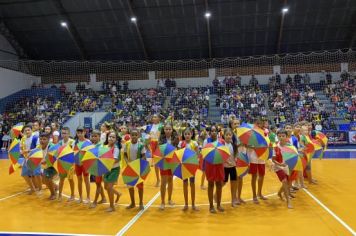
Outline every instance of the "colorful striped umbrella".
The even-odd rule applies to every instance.
[[[29,156],[27,160],[27,165],[30,170],[35,170],[41,163],[43,159],[44,154],[42,150],[43,149],[38,148],[34,148],[36,149],[31,150],[29,154]]]
[[[174,152],[173,160],[174,158],[178,159],[180,163],[175,169],[173,173],[176,176],[184,180],[190,178],[190,177],[194,177],[196,172],[199,167],[199,162],[198,158],[197,153],[192,150],[187,148],[183,148]]]
[[[16,170],[20,169],[21,165],[18,163],[14,163],[16,164],[10,164],[9,169],[9,175],[10,175],[16,171]]]
[[[76,144],[73,150],[75,155],[75,164],[79,165],[83,165],[82,164],[81,162],[85,153],[86,149],[90,149],[92,144],[89,140],[84,140],[86,141],[79,142]]]
[[[51,145],[48,150],[47,156],[45,158],[46,163],[48,167],[52,167],[56,161],[58,157],[58,150],[60,147],[60,145],[58,144],[54,144],[56,145]]]
[[[163,170],[174,169],[175,164],[169,159],[172,159],[174,154],[174,152],[176,149],[173,145],[166,143],[167,144],[163,144],[157,147],[153,154],[153,159],[155,164],[159,169]]]
[[[287,165],[288,166],[290,171],[295,170],[296,167],[299,159],[298,152],[296,148],[293,145],[289,144],[284,145],[286,146],[282,146],[280,147],[282,155],[284,161]]]
[[[20,135],[24,126],[24,123],[21,122],[12,127],[11,131],[10,133],[13,138],[16,137],[14,138],[18,138]]]
[[[321,144],[324,148],[325,150],[327,147],[328,141],[328,137],[323,133],[319,131],[315,131],[316,135],[315,134],[315,138],[321,142]]]
[[[304,157],[303,153],[298,153],[298,160],[294,170],[297,171],[304,171],[305,167],[306,169],[307,163],[307,159],[305,158]]]
[[[82,164],[85,170],[89,173],[96,176],[101,176],[107,173],[111,170],[113,166],[115,161],[114,156],[113,149],[108,147],[102,146],[94,146],[93,148],[87,149],[84,155],[82,160]]]
[[[312,158],[317,158],[321,159],[323,156],[324,150],[322,146],[320,145],[319,140],[317,141],[318,140],[313,140],[312,142],[314,146],[314,152]]]
[[[57,164],[57,169],[60,174],[65,174],[72,168],[75,161],[74,152],[72,148],[68,145],[64,145],[60,147],[59,147],[58,151]]]
[[[230,156],[231,154],[229,149],[230,148],[217,141],[213,142],[206,145],[204,147],[201,151],[202,156],[204,160],[211,164],[221,164],[225,162]]]
[[[301,137],[301,141],[303,142],[305,146],[303,152],[305,155],[308,161],[309,162],[310,162],[313,156],[315,151],[315,147],[313,143],[310,138],[306,135],[302,135]]]
[[[8,158],[10,159],[11,163],[15,165],[19,160],[22,156],[20,152],[20,140],[15,138],[10,145],[8,151]]]
[[[268,147],[269,145],[269,139],[266,138],[264,134],[264,133],[257,129],[253,129],[245,127],[241,127],[240,125],[240,127],[236,129],[236,134],[242,144],[243,144],[250,147]]]
[[[239,152],[236,161],[236,168],[238,176],[241,177],[245,176],[249,171],[249,160],[247,154],[248,153],[243,152]]]
[[[123,181],[126,184],[130,186],[135,186],[138,184],[143,183],[146,179],[150,171],[150,165],[148,161],[144,159],[137,159],[133,161],[128,163],[128,164],[124,169],[122,173]]]

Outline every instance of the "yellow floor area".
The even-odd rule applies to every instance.
[[[273,172],[267,171],[264,188],[264,193],[269,199],[256,206],[250,201],[234,209],[230,205],[230,191],[229,186],[224,187],[223,196],[225,212],[214,215],[208,212],[208,206],[207,191],[197,187],[197,194],[196,201],[201,211],[196,212],[190,211],[182,212],[183,196],[181,179],[175,179],[174,184],[173,199],[177,206],[171,208],[167,207],[165,211],[160,211],[158,207],[160,203],[159,189],[154,187],[155,178],[153,171],[145,184],[145,192],[144,197],[145,203],[153,202],[144,212],[140,212],[136,209],[126,211],[125,207],[129,202],[128,191],[121,181],[117,188],[123,195],[115,213],[105,213],[106,205],[100,205],[95,209],[88,209],[88,205],[73,203],[67,203],[65,198],[62,202],[47,200],[49,194],[47,189],[41,196],[27,195],[25,182],[20,176],[19,171],[9,176],[8,171],[9,162],[5,160],[0,161],[0,232],[25,232],[75,234],[89,234],[112,235],[122,232],[126,235],[185,235],[266,235],[353,235],[346,227],[349,226],[352,230],[356,229],[356,191],[355,187],[356,171],[356,160],[340,159],[313,160],[313,168],[314,176],[318,181],[318,185],[308,186],[308,191],[318,200],[328,208],[347,225],[343,225],[338,221],[309,195],[301,189],[297,193],[297,198],[293,200],[294,209],[288,210],[284,202],[280,201],[276,195],[280,183]],[[243,198],[249,200],[251,196],[250,177],[246,176],[243,189]],[[69,194],[69,184],[65,183],[65,194]],[[197,175],[197,186],[200,182],[200,171]],[[92,197],[96,188],[92,183]],[[155,201],[151,199],[158,197]]]

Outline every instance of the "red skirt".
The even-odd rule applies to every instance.
[[[224,169],[224,165],[222,164],[211,164],[207,162],[204,162],[205,166],[205,171],[207,180],[210,182],[223,182],[225,177]]]
[[[160,175],[163,176],[173,176],[172,171],[170,169],[166,170],[161,170],[160,168]]]

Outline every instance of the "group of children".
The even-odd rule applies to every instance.
[[[81,127],[77,127],[75,139],[70,138],[70,131],[68,127],[63,127],[58,138],[54,138],[54,132],[60,133],[55,124],[40,133],[38,124],[24,126],[21,141],[21,151],[23,156],[27,157],[34,148],[41,148],[45,156],[53,143],[58,143],[62,146],[70,146],[74,150],[78,150],[77,144],[86,141],[94,145],[105,145],[113,150],[115,161],[113,168],[103,176],[95,176],[96,191],[94,201],[90,201],[90,179],[89,174],[80,163],[75,163],[71,169],[65,174],[58,174],[55,168],[47,165],[44,159],[39,167],[34,170],[28,168],[26,157],[22,166],[22,176],[30,188],[30,193],[41,193],[43,182],[50,191],[50,199],[62,200],[62,195],[65,178],[69,182],[71,194],[68,201],[75,201],[75,186],[73,178],[77,176],[77,185],[79,197],[78,203],[89,204],[89,208],[95,208],[98,204],[107,203],[104,190],[106,190],[110,205],[107,211],[115,211],[115,204],[119,201],[121,194],[114,187],[118,180],[120,172],[120,168],[137,159],[146,159],[146,153],[153,153],[158,146],[167,143],[171,144],[178,149],[185,148],[190,149],[198,154],[205,145],[216,141],[227,146],[230,151],[230,156],[223,164],[212,164],[202,160],[200,168],[203,173],[200,188],[205,189],[204,183],[206,179],[208,183],[207,189],[210,213],[224,212],[221,202],[223,188],[230,179],[231,187],[231,207],[246,203],[241,197],[243,182],[243,175],[238,175],[236,168],[237,157],[241,151],[249,157],[249,172],[251,176],[251,184],[254,204],[259,204],[259,200],[267,200],[262,191],[266,169],[266,162],[258,157],[254,148],[241,144],[236,134],[236,130],[240,125],[240,121],[234,118],[230,120],[227,128],[222,128],[214,125],[201,131],[188,127],[181,131],[175,130],[171,122],[161,123],[159,115],[153,115],[151,124],[146,127],[134,128],[121,127],[119,132],[115,131],[111,124],[105,123],[101,126],[101,130],[93,130],[90,135],[90,140],[86,140],[86,131]],[[300,188],[305,188],[303,171],[293,171],[289,173],[288,167],[283,160],[282,154],[283,146],[292,143],[303,156],[306,141],[311,136],[311,125],[307,122],[298,123],[293,126],[288,124],[284,128],[277,131],[274,127],[269,129],[268,121],[261,118],[255,120],[253,128],[260,131],[271,141],[273,152],[272,159],[268,161],[282,184],[278,194],[281,200],[285,200],[288,208],[292,208],[291,198],[295,197],[293,193]],[[173,175],[172,170],[160,170],[155,165],[156,187],[160,187],[161,202],[160,209],[165,209],[167,195],[169,205],[175,205],[172,199],[173,187]],[[188,210],[189,186],[192,210],[199,211],[195,203],[195,177],[183,180],[184,211]],[[136,186],[138,190],[140,210],[144,209],[143,197],[144,191],[144,182]],[[134,187],[128,187],[131,202],[127,209],[136,208]],[[311,177],[311,162],[309,159],[305,169],[310,185],[317,182]],[[86,199],[83,198],[83,180],[86,191]],[[58,186],[54,179],[59,177]],[[216,201],[216,209],[213,202]]]

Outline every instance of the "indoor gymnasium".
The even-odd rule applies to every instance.
[[[356,0],[0,0],[0,235],[194,235],[321,235],[356,235],[356,160]]]

